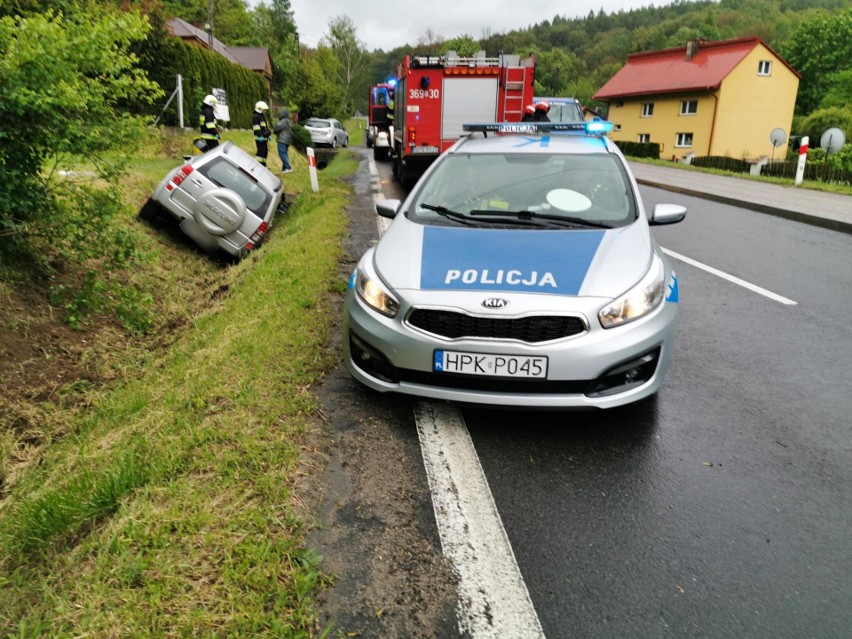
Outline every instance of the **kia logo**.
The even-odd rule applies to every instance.
[[[482,305],[487,308],[496,309],[503,308],[509,305],[509,301],[504,299],[498,298],[490,298],[483,300]]]

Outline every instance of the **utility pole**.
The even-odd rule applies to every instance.
[[[213,43],[214,41],[214,4],[215,0],[208,0],[208,15],[207,19],[208,33],[208,43],[210,50],[214,49]]]

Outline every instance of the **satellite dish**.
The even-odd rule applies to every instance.
[[[786,132],[780,128],[775,128],[770,135],[770,140],[774,147],[778,147],[782,145],[786,142],[787,138]]]
[[[845,143],[845,134],[840,128],[832,127],[825,131],[821,137],[820,146],[828,154],[837,153],[842,148]]]

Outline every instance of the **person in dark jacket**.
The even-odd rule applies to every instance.
[[[533,104],[529,104],[524,108],[524,112],[521,120],[522,122],[535,121],[535,107]]]
[[[200,137],[206,145],[205,150],[209,150],[217,147],[220,140],[220,127],[216,120],[214,107],[218,102],[216,97],[212,95],[207,95],[203,100],[199,119]]]
[[[255,106],[252,122],[252,126],[256,147],[256,152],[255,159],[264,166],[267,166],[268,146],[268,142],[271,138],[271,134],[266,117],[266,111],[270,110],[266,102],[262,101],[258,101]]]
[[[277,148],[279,157],[282,163],[282,173],[288,173],[292,172],[288,154],[289,150],[289,146],[293,140],[292,125],[288,109],[282,108],[279,115],[279,119],[273,128],[277,138]]]

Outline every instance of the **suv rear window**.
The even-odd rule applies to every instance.
[[[238,194],[245,203],[247,208],[262,218],[267,211],[272,194],[264,188],[255,180],[236,167],[224,158],[219,158],[199,168],[200,172],[219,186],[232,190]]]

